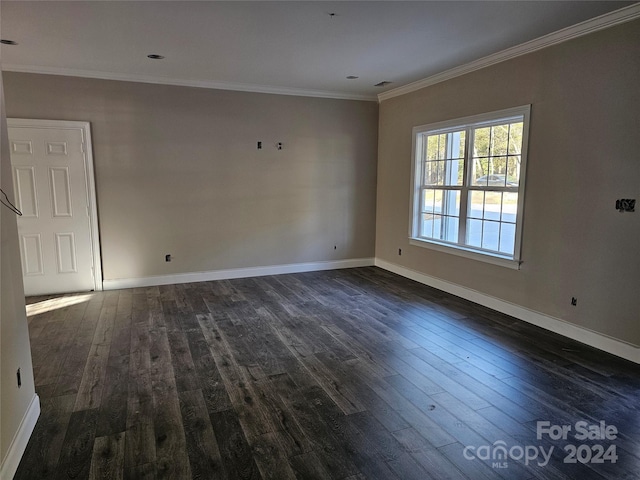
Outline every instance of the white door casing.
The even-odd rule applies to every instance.
[[[98,290],[102,290],[102,279],[92,155],[89,124],[84,122],[14,119],[8,119],[9,134],[16,206],[23,214],[17,221],[25,290],[25,295],[34,295]]]

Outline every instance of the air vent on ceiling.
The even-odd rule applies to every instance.
[[[392,83],[391,81],[383,81],[374,85],[376,87],[383,87],[388,85]]]
[[[12,40],[5,39],[1,39],[0,42],[2,44],[6,45],[10,45],[15,46],[13,45],[18,45],[18,43]]]

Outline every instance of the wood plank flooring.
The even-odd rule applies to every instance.
[[[15,479],[385,479],[640,479],[640,370],[638,366],[377,268],[363,268],[27,299],[35,379],[43,409]],[[597,426],[602,421],[617,427],[616,439],[576,440],[578,421]],[[539,421],[572,426],[567,439],[536,438]],[[540,448],[551,455],[545,464]]]

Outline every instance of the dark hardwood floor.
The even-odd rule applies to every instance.
[[[75,478],[80,479],[403,479],[640,479],[640,367],[604,353],[377,268],[364,268],[27,299],[36,385],[43,409],[15,479]],[[618,428],[605,439],[580,439],[582,428],[599,435],[601,422]],[[558,427],[570,426],[566,439],[552,437]],[[538,422],[550,422],[539,440]]]

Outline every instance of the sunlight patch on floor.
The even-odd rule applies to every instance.
[[[62,308],[68,307],[80,303],[89,301],[93,295],[90,294],[80,294],[78,295],[66,296],[42,301],[32,304],[26,306],[26,312],[28,317],[41,314]]]

